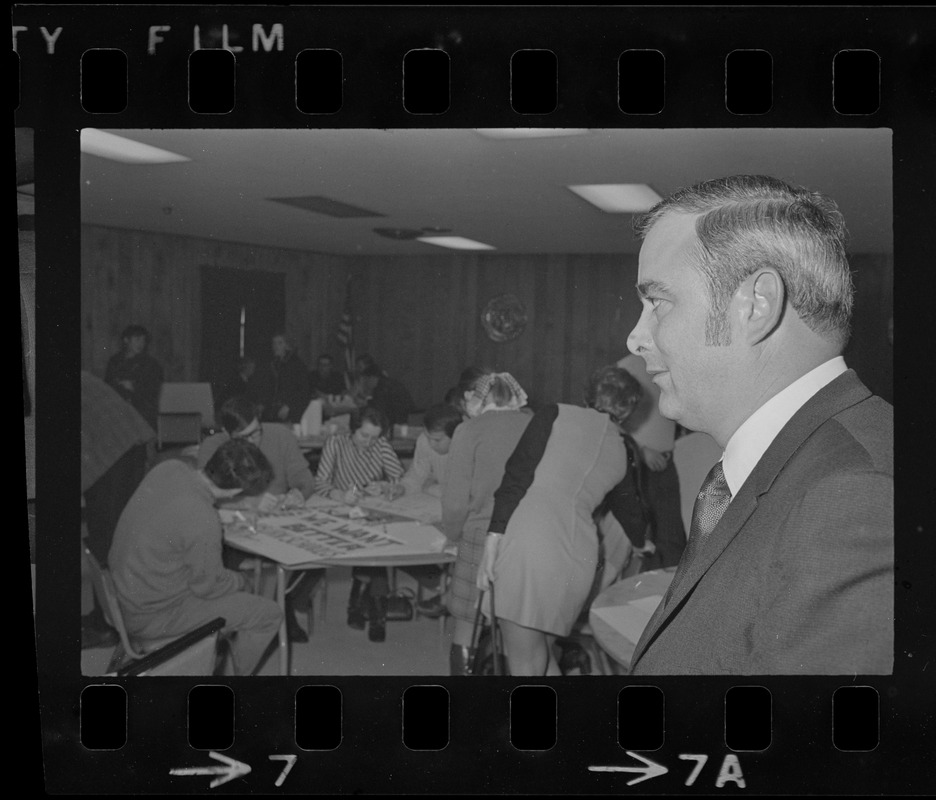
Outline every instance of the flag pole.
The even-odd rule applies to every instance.
[[[353,276],[349,275],[346,282],[346,292],[344,308],[338,325],[337,338],[343,349],[345,365],[345,381],[349,394],[352,389],[355,357],[354,350],[354,340],[352,302],[352,282]]]

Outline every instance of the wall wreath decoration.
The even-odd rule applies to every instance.
[[[504,342],[514,340],[521,335],[527,323],[527,316],[525,308],[519,299],[515,295],[507,293],[492,298],[486,305],[481,316],[481,321],[489,338],[496,342]]]

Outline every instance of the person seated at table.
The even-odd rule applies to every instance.
[[[624,369],[612,365],[593,372],[585,390],[585,407],[551,403],[536,412],[506,465],[502,482],[494,495],[494,505],[484,547],[484,560],[478,572],[478,588],[496,587],[496,608],[511,676],[561,675],[551,648],[556,637],[568,637],[580,615],[595,582],[599,558],[599,540],[593,512],[626,476],[628,454],[622,432],[641,395],[640,383]],[[636,547],[643,549],[645,530],[626,531]],[[628,517],[622,514],[621,527],[628,526]]]
[[[467,365],[461,372],[457,384],[464,392],[468,392],[478,379],[492,372],[491,368],[485,366],[471,365]]]
[[[367,353],[362,353],[357,355],[354,361],[354,369],[350,376],[351,380],[351,385],[350,394],[354,403],[360,407],[366,406],[366,394],[363,387],[363,373],[366,368],[373,366],[377,366],[377,362],[371,354]]]
[[[244,356],[236,359],[232,369],[225,380],[220,381],[213,388],[215,402],[219,404],[219,414],[221,405],[229,398],[243,396],[255,403],[260,403],[262,392],[262,387],[258,385],[258,378],[256,374],[256,360],[249,356]]]
[[[399,482],[404,472],[403,466],[387,439],[390,424],[385,414],[377,408],[366,408],[351,414],[350,433],[337,433],[325,441],[316,476],[316,493],[350,505],[356,504],[364,494],[380,494],[391,500],[401,496],[405,490]],[[375,642],[385,641],[386,608],[389,585],[385,568],[355,567],[352,572],[353,579],[348,609],[348,626],[359,630],[368,629],[368,638]]]
[[[244,395],[227,399],[220,408],[219,419],[223,431],[206,438],[199,447],[197,461],[199,468],[204,468],[210,458],[223,443],[232,439],[243,439],[257,445],[273,467],[273,477],[267,492],[272,495],[281,497],[280,507],[289,508],[304,506],[305,500],[315,492],[315,479],[292,431],[285,425],[260,421],[256,405]]]
[[[239,495],[257,496],[265,491],[273,475],[271,464],[254,444],[235,438],[219,447],[203,470],[196,470],[181,460],[167,459],[151,469],[135,492],[119,518],[108,559],[124,621],[130,635],[143,640],[180,636],[219,616],[226,620],[224,631],[237,633],[231,649],[240,674],[253,674],[282,621],[282,611],[274,601],[247,592],[247,577],[222,565],[222,527],[215,503]]]
[[[415,409],[415,404],[409,391],[400,380],[389,377],[376,365],[372,365],[365,368],[361,377],[362,392],[365,398],[364,403],[368,406],[380,409],[388,418],[391,425],[406,425],[410,415]]]
[[[423,422],[425,429],[417,438],[412,462],[401,482],[407,494],[424,493],[440,498],[445,478],[445,470],[452,436],[456,428],[463,420],[461,412],[450,405],[436,405],[425,411]],[[442,571],[436,564],[402,568],[417,580],[423,588],[436,593],[418,604],[419,612],[424,616],[436,618],[445,613],[445,608],[438,590]]]
[[[325,353],[320,355],[317,362],[317,369],[310,372],[310,387],[313,397],[344,396],[347,392],[344,374],[334,369],[334,358],[329,354]]]
[[[233,439],[248,441],[257,446],[272,466],[273,476],[266,493],[277,498],[275,506],[267,504],[272,498],[265,498],[260,507],[266,510],[285,510],[303,507],[307,498],[314,493],[315,479],[292,431],[282,424],[260,422],[256,406],[246,397],[229,398],[222,406],[219,417],[224,432],[212,435],[203,441],[198,450],[197,465],[202,470],[222,444]],[[320,571],[306,571],[287,596],[286,609],[287,630],[290,640],[297,643],[308,642],[308,636],[296,619],[295,610],[309,605],[311,593],[321,577]],[[225,564],[235,569],[244,559],[243,555],[225,551]]]
[[[526,393],[509,373],[488,372],[477,378],[465,394],[466,408],[469,418],[455,429],[450,447],[442,493],[442,513],[443,533],[450,542],[459,545],[449,590],[448,610],[455,620],[450,656],[451,675],[467,675],[469,667],[469,651],[479,594],[476,577],[493,508],[495,491],[500,484],[506,462],[533,415],[521,410],[526,404]]]
[[[401,482],[406,492],[411,494],[421,492],[440,497],[452,436],[456,428],[463,420],[461,413],[455,408],[449,405],[435,405],[426,411],[423,420],[424,431],[417,437],[412,461]]]
[[[464,408],[464,391],[457,385],[449,388],[446,392],[443,399],[443,403],[457,410],[461,413],[463,420],[468,418]]]
[[[309,388],[309,372],[305,364],[296,353],[292,344],[283,333],[278,333],[272,337],[273,358],[264,377],[266,388],[264,399],[264,415],[266,420],[293,424],[299,423],[311,399],[311,392]]]

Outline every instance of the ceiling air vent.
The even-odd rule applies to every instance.
[[[373,229],[375,233],[383,237],[399,241],[404,241],[413,240],[430,234],[449,233],[449,229],[433,227],[427,227],[420,229],[390,228],[381,227]]]
[[[325,215],[336,218],[354,218],[381,217],[386,216],[378,212],[354,206],[329,198],[321,196],[303,196],[299,197],[268,198],[268,200],[296,207],[308,211]]]

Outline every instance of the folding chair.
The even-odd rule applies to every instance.
[[[320,598],[318,615],[320,622],[324,625],[326,618],[328,594],[328,571],[326,567],[289,572],[290,577],[287,582],[286,591],[287,596],[297,584],[305,572],[315,570],[323,573],[310,594],[306,618],[308,636],[312,635],[314,631],[315,603],[316,597]],[[252,579],[251,592],[258,595],[262,587],[261,583],[264,566],[274,567],[272,563],[259,557],[249,557],[240,561],[239,570],[252,572]]]
[[[107,674],[117,671],[129,661],[139,661],[149,654],[183,637],[171,636],[150,639],[139,639],[130,636],[124,623],[112,575],[107,569],[103,568],[85,543],[83,546],[85,559],[88,565],[92,584],[106,620],[118,633],[120,640],[113,653],[106,669]],[[235,662],[234,670],[237,674],[237,666]]]
[[[119,669],[115,674],[121,676],[143,676],[212,675],[215,669],[217,658],[219,636],[226,622],[224,618],[218,617],[142,658]]]

